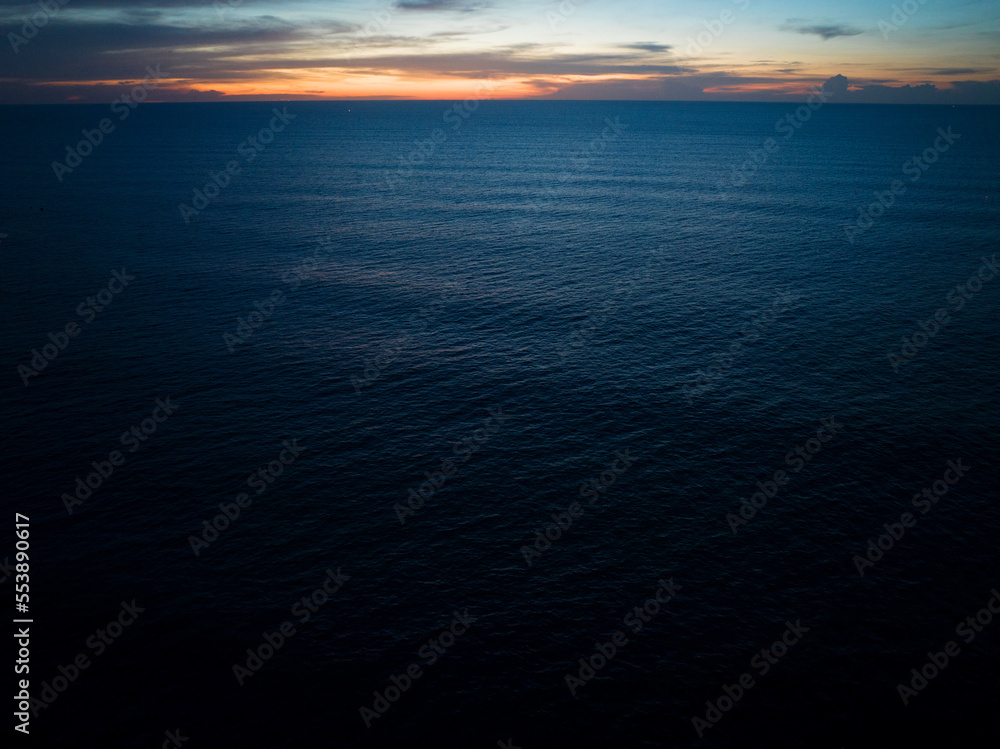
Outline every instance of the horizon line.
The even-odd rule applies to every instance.
[[[142,104],[197,104],[272,103],[401,103],[464,102],[470,99],[435,98],[426,99],[395,97],[371,98],[261,98],[229,97],[207,101],[157,101],[148,99]],[[766,104],[785,105],[806,104],[809,99],[767,100],[720,99],[569,99],[534,98],[487,98],[472,100],[482,102],[561,103],[576,102],[597,103],[601,102],[626,104],[631,103],[685,104]],[[1000,107],[1000,104],[961,104],[906,102],[844,102],[829,101],[823,106],[887,106],[910,107]],[[0,107],[33,106],[95,106],[116,103],[117,98],[103,101],[29,102],[0,102]]]

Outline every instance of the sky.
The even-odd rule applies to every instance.
[[[344,99],[474,99],[495,98],[780,101],[803,100],[820,85],[835,93],[837,101],[874,103],[1000,104],[1000,2],[993,0],[359,0],[320,2],[316,0],[36,0],[32,3],[0,0],[0,103],[110,102],[155,70],[160,77],[148,101]]]

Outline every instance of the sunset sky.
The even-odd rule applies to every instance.
[[[349,0],[342,2],[251,0],[135,0],[44,0],[48,15],[38,5],[0,0],[0,23],[4,37],[0,59],[0,104],[113,100],[125,84],[143,79],[147,66],[158,66],[166,76],[150,100],[410,98],[424,99],[513,98],[697,100],[782,100],[803,98],[811,88],[840,75],[841,101],[923,103],[1000,103],[1000,3],[987,0],[907,0],[912,15],[896,14],[889,0],[552,0]]]

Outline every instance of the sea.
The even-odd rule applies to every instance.
[[[998,449],[1000,122],[997,108],[768,103],[482,101],[305,101],[0,107],[0,352],[3,362],[3,597],[15,597],[17,540],[26,540],[30,596],[12,618],[30,618],[30,671],[9,678],[29,680],[31,738],[14,733],[16,746],[595,748],[963,745],[994,722],[1000,683]]]

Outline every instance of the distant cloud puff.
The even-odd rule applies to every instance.
[[[672,50],[672,45],[649,42],[637,42],[637,43],[618,45],[621,47],[627,49],[633,49],[651,52],[668,52]]]
[[[968,75],[993,72],[989,69],[985,69],[981,68],[977,69],[973,68],[945,68],[931,71],[931,75],[941,75],[945,76],[958,75]]]
[[[638,100],[679,100],[724,101],[729,100],[798,102],[807,99],[808,93],[789,94],[780,90],[782,78],[745,77],[728,73],[706,73],[652,77],[642,80],[629,79],[605,80],[594,82],[574,82],[544,96],[551,99]],[[831,101],[839,104],[876,103],[951,105],[955,104],[978,105],[1000,105],[1000,80],[986,81],[952,81],[950,87],[942,89],[932,84],[891,86],[867,81],[863,85],[853,84],[844,75],[835,75],[824,82],[821,87],[832,96]],[[768,92],[762,85],[774,84],[774,90]]]
[[[824,41],[838,37],[847,37],[861,35],[863,31],[854,27],[843,24],[832,24],[828,25],[816,24],[811,24],[793,19],[789,19],[786,23],[781,26],[779,30],[808,35],[819,35]]]
[[[891,86],[872,82],[861,85],[850,84],[847,78],[840,74],[827,80],[823,85],[824,89],[834,94],[833,100],[839,103],[886,103],[942,105],[954,104],[975,105],[1000,105],[1000,80],[982,81],[952,81],[949,88],[942,89],[933,84]],[[853,91],[848,89],[850,85],[854,85]]]
[[[396,4],[397,7],[404,10],[426,10],[430,11],[453,10],[464,12],[472,11],[482,7],[482,3],[474,2],[467,0],[399,0]]]
[[[844,76],[839,74],[832,77],[822,84],[822,88],[826,91],[831,93],[835,96],[839,94],[842,96],[847,93],[849,86],[849,80]]]

